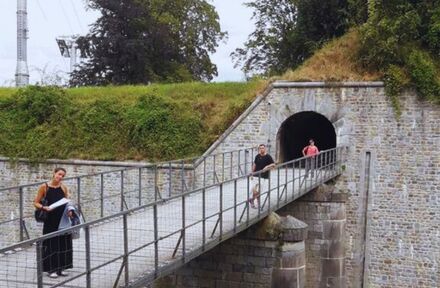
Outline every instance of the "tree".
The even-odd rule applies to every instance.
[[[421,97],[440,104],[440,81],[438,80],[440,48],[440,2],[436,0],[369,0],[369,18],[366,24],[361,28],[361,50],[359,54],[362,64],[367,68],[383,72],[387,93],[395,105],[397,116],[400,112],[397,97],[404,87],[415,87]]]
[[[70,83],[75,86],[80,85],[133,84],[156,82],[177,82],[195,80],[211,80],[217,73],[216,66],[210,61],[209,53],[214,53],[219,41],[226,35],[220,28],[218,16],[213,6],[203,0],[122,0],[118,1],[110,0],[89,0],[88,4],[91,9],[99,10],[102,15],[92,26],[89,34],[78,39],[77,43],[82,54],[88,56],[89,61],[79,65],[77,70],[72,73]]]
[[[326,1],[316,0],[258,0],[244,4],[254,9],[253,16],[255,20],[256,29],[249,37],[244,48],[238,48],[232,55],[236,62],[236,66],[242,66],[242,70],[247,74],[253,73],[270,75],[283,73],[286,69],[297,67],[318,48],[331,38],[343,35],[350,26],[366,20],[367,11],[366,0],[330,0]]]

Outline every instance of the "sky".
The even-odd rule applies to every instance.
[[[30,83],[40,82],[44,74],[49,75],[57,73],[64,75],[70,70],[70,60],[61,56],[55,40],[58,36],[68,36],[76,34],[83,35],[87,33],[90,24],[94,22],[99,15],[97,11],[86,10],[83,0],[28,0],[28,24],[29,28],[28,51],[28,65],[30,77]],[[211,61],[217,65],[219,75],[213,80],[218,82],[231,81],[244,81],[244,75],[239,68],[234,68],[230,55],[237,47],[242,47],[248,36],[253,30],[253,23],[250,19],[253,11],[242,4],[248,0],[207,0],[215,6],[220,18],[221,29],[228,32],[227,43],[221,42],[216,53],[211,56]],[[1,21],[0,30],[0,86],[14,86],[16,63],[16,0],[0,0],[0,17]]]

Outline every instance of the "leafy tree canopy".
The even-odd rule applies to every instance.
[[[365,67],[383,72],[387,93],[396,105],[396,113],[400,113],[397,97],[404,87],[415,87],[421,97],[434,102],[440,103],[440,84],[438,76],[438,65],[440,57],[440,1],[436,0],[369,0],[369,18],[367,22],[362,28],[360,59]]]
[[[245,4],[254,10],[253,15],[255,22],[255,31],[249,37],[243,48],[238,48],[232,55],[236,62],[236,66],[241,66],[243,71],[247,74],[263,74],[268,75],[279,74],[290,68],[295,68],[311,55],[326,42],[334,37],[343,35],[351,25],[366,22],[367,12],[366,0],[256,0]]]
[[[216,67],[210,60],[209,53],[213,53],[221,40],[227,33],[222,32],[219,23],[218,15],[213,6],[204,0],[104,0],[88,0],[88,4],[91,9],[99,10],[102,15],[92,26],[89,35],[79,38],[77,42],[82,54],[91,58],[88,62],[79,65],[77,70],[71,76],[71,85],[136,84],[154,82],[178,82],[194,80],[211,80],[217,73]]]

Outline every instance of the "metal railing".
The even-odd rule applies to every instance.
[[[163,200],[179,194],[246,174],[250,171],[252,161],[257,152],[257,147],[250,147],[211,155],[203,157],[199,157],[124,168],[92,174],[65,178],[64,183],[68,186],[74,200],[87,221],[91,221],[129,209],[144,205],[154,201],[156,196]],[[0,229],[2,233],[0,237],[0,247],[36,237],[40,234],[41,226],[33,220],[33,200],[38,189],[43,182],[35,182],[35,183],[4,188],[0,188],[0,198],[3,202],[7,202],[10,209],[0,210]]]
[[[249,227],[269,214],[303,195],[323,183],[339,175],[343,170],[343,154],[345,147],[339,147],[323,151],[316,158],[301,158],[280,164],[270,172],[267,189],[261,191],[258,203],[258,209],[252,209],[249,204],[252,183],[265,181],[256,172],[253,176],[248,174],[235,177],[160,200],[156,192],[154,202],[133,208],[74,227],[42,236],[0,249],[0,287],[23,287],[23,284],[32,284],[38,287],[116,287],[120,286],[139,287],[169,273],[212,247]],[[82,237],[74,242],[74,268],[70,276],[56,279],[49,278],[43,274],[43,241],[78,229],[83,229]],[[315,164],[306,178],[305,164],[311,159]]]

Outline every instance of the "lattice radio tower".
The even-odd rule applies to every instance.
[[[27,13],[27,0],[17,0],[17,63],[15,77],[16,86],[18,87],[25,86],[29,84],[29,74],[27,60],[27,42],[28,36]]]

